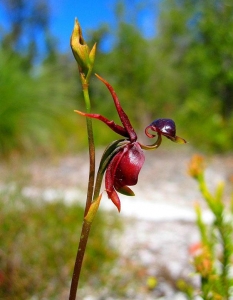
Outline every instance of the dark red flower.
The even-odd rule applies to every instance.
[[[108,166],[106,170],[105,179],[105,185],[108,196],[120,211],[120,200],[116,191],[129,196],[133,196],[134,194],[132,190],[127,186],[132,186],[137,184],[138,178],[139,173],[145,161],[145,157],[143,152],[138,142],[132,142],[134,143],[129,143],[116,154],[111,161]]]
[[[145,133],[150,138],[158,137],[154,144],[150,145],[144,145],[138,142],[137,141],[137,136],[130,122],[128,117],[122,108],[115,92],[110,84],[98,75],[96,75],[108,88],[112,96],[116,108],[121,121],[122,125],[118,125],[104,117],[98,114],[88,114],[76,110],[77,113],[84,116],[97,119],[103,122],[115,132],[126,138],[123,146],[119,147],[107,166],[105,176],[105,186],[108,196],[120,211],[121,205],[117,192],[119,192],[129,196],[134,196],[133,192],[129,187],[137,184],[139,173],[145,161],[145,157],[142,149],[148,150],[158,148],[161,143],[163,135],[175,142],[185,143],[185,140],[176,136],[176,130],[174,121],[167,119],[158,119],[153,122],[146,128]],[[150,129],[153,133],[149,133]]]

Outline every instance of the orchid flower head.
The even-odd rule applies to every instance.
[[[120,212],[121,207],[121,203],[117,192],[119,192],[129,196],[134,196],[133,192],[129,187],[137,184],[138,180],[138,177],[145,160],[143,149],[148,150],[158,148],[162,141],[162,135],[175,142],[185,143],[185,140],[176,136],[176,129],[174,121],[167,119],[158,119],[152,122],[145,130],[146,135],[150,138],[158,137],[152,145],[143,145],[137,141],[137,135],[127,115],[121,106],[120,102],[112,86],[103,78],[96,74],[97,78],[101,80],[107,87],[111,94],[122,125],[115,124],[114,122],[99,114],[95,114],[85,113],[75,110],[80,115],[100,120],[115,132],[125,138],[125,142],[116,143],[116,146],[114,150],[114,154],[111,158],[107,165],[105,175],[105,188],[109,198],[110,198]],[[152,134],[148,131],[154,132]]]

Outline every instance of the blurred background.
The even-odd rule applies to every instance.
[[[233,33],[232,6],[231,1],[186,1],[160,1],[156,0],[140,1],[100,1],[94,4],[87,1],[44,1],[2,0],[0,6],[0,39],[1,43],[0,54],[1,71],[0,100],[0,156],[8,156],[14,153],[32,154],[45,153],[68,151],[75,151],[86,146],[85,131],[77,131],[80,126],[84,126],[84,120],[73,113],[73,109],[83,109],[83,104],[77,68],[69,47],[69,39],[73,27],[74,17],[78,17],[82,27],[84,36],[90,46],[97,41],[98,49],[94,71],[107,78],[117,92],[124,108],[130,116],[134,125],[141,130],[155,118],[168,117],[176,121],[179,132],[195,147],[217,152],[231,151],[233,141],[233,119],[232,115],[233,105],[233,75],[232,62]],[[97,79],[93,78],[91,94],[94,111],[102,113],[110,119],[117,118],[107,91]],[[96,122],[95,126],[106,134],[96,135],[96,144],[105,144],[109,134],[107,128]]]
[[[55,163],[62,157],[68,157],[85,152],[87,141],[85,126],[85,119],[75,114],[74,109],[85,110],[76,63],[71,53],[69,41],[76,16],[83,29],[84,37],[90,47],[97,41],[97,52],[94,71],[109,81],[116,91],[123,106],[137,131],[143,135],[144,128],[157,118],[170,118],[176,121],[178,135],[189,141],[189,146],[195,150],[207,153],[224,155],[231,153],[233,144],[233,4],[231,0],[163,0],[129,0],[125,1],[111,0],[88,1],[22,0],[0,0],[0,181],[1,186],[0,247],[0,299],[32,299],[33,291],[37,291],[38,299],[64,299],[56,297],[63,281],[66,291],[75,253],[79,224],[75,228],[71,221],[79,216],[72,217],[78,209],[71,204],[67,209],[71,211],[65,214],[62,202],[52,203],[44,202],[37,194],[31,204],[31,194],[23,194],[23,188],[32,180],[41,183],[38,165]],[[110,119],[118,120],[110,95],[104,85],[93,76],[90,87],[90,94],[92,102],[92,111],[103,115]],[[99,121],[94,122],[95,140],[97,146],[102,147],[113,140],[113,133]],[[103,243],[97,246],[96,253],[90,253],[90,257],[99,255],[100,266],[106,258],[106,243],[109,239],[104,232],[105,223],[99,229],[106,240],[99,238]],[[58,230],[62,231],[63,238],[72,235],[71,239],[74,244],[73,252],[62,259],[58,256],[65,246],[59,237]],[[44,277],[47,282],[57,267],[62,265],[61,277],[49,281],[49,286],[44,283],[38,286]],[[39,265],[48,265],[48,271],[46,276],[37,265],[34,278],[29,268],[39,261]],[[39,245],[44,244],[43,237],[49,232],[49,239],[55,243],[39,251]],[[110,227],[115,221],[117,230],[121,230],[121,225],[113,217],[108,220],[101,218]],[[107,260],[112,263],[117,256],[115,248],[110,245],[111,250]],[[41,228],[40,234],[35,230],[51,219],[45,234]],[[57,252],[57,264],[51,263],[55,247]],[[74,168],[77,161],[68,160],[69,168]],[[31,240],[31,235],[42,236],[42,240]],[[59,171],[52,174],[59,183]],[[32,248],[33,256],[28,258],[28,252]],[[91,272],[100,272],[97,265]],[[16,249],[22,249],[21,253],[16,254]],[[70,183],[75,185],[76,176]],[[25,223],[33,225],[24,228]]]

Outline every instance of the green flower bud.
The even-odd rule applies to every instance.
[[[70,41],[71,48],[74,56],[78,64],[80,71],[86,75],[92,68],[94,63],[96,48],[96,43],[90,51],[88,46],[85,41],[82,35],[82,31],[79,23],[77,19],[75,19],[74,29],[73,30]]]

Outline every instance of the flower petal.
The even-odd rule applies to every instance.
[[[95,74],[99,80],[101,80],[106,86],[110,92],[111,94],[116,108],[120,119],[123,126],[127,132],[129,136],[130,141],[133,142],[137,140],[137,136],[131,123],[127,115],[121,106],[120,102],[113,88],[107,81],[97,74]]]
[[[76,110],[73,111],[77,113],[80,115],[92,118],[97,119],[103,122],[108,126],[115,132],[125,137],[129,137],[129,135],[125,128],[117,124],[116,124],[111,120],[109,120],[105,117],[99,114],[92,114],[86,113]]]

